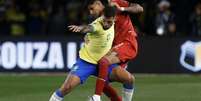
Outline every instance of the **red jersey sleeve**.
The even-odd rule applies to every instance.
[[[113,42],[113,44],[114,46],[122,43],[123,42],[128,42],[132,44],[134,47],[135,43],[135,37],[137,37],[137,35],[131,20],[129,14],[125,12],[118,11],[116,14],[115,19],[115,38]],[[113,0],[110,2],[116,3],[121,7],[129,7],[129,2],[125,0]]]

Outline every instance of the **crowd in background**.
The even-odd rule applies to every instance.
[[[147,32],[152,35],[157,35],[162,36],[160,35],[171,36],[201,36],[201,2],[198,0],[155,0],[151,0],[147,2],[146,2],[144,8],[145,6],[145,13],[144,24],[143,32]],[[154,1],[156,2],[151,2]]]
[[[36,35],[68,35],[73,33],[68,31],[67,26],[73,24],[85,24],[89,23],[90,16],[87,13],[87,9],[83,7],[85,0],[0,0],[0,36],[13,36]],[[132,2],[136,2],[144,7],[144,13],[140,14],[132,14],[130,15],[134,25],[138,31],[139,36],[201,36],[201,2],[198,0],[129,0]]]

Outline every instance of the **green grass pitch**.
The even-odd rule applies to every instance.
[[[136,77],[136,91],[135,96],[133,101],[201,101],[201,76],[189,75],[155,75],[137,74]],[[65,79],[65,75],[30,75],[19,75],[13,74],[11,75],[5,74],[1,75],[0,76],[0,101],[48,101],[49,98],[53,91],[59,87]],[[90,78],[85,85],[83,85],[75,89],[70,95],[66,96],[64,101],[87,101],[88,97],[89,96],[93,94],[94,90],[95,79],[94,78]],[[121,85],[115,82],[114,86],[121,91]],[[103,101],[110,101],[105,97],[103,97]]]

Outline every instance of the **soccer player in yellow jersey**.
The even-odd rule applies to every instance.
[[[62,101],[64,96],[71,92],[72,89],[79,85],[84,83],[88,77],[92,75],[97,76],[98,72],[97,66],[98,62],[102,57],[108,53],[112,46],[113,41],[114,37],[114,24],[115,12],[115,8],[110,6],[106,7],[105,6],[104,14],[89,25],[78,26],[74,25],[69,26],[69,30],[71,30],[73,32],[77,32],[86,33],[84,45],[79,52],[79,58],[76,63],[73,67],[71,71],[63,84],[58,90],[54,92],[49,101]],[[116,67],[115,63],[114,65],[111,65],[109,70],[107,71],[111,73],[112,68]]]
[[[87,62],[94,64],[98,64],[97,63],[100,59],[103,56],[110,50],[113,42],[114,36],[114,21],[113,17],[108,18],[104,16],[102,16],[96,20],[90,25],[88,26],[90,30],[90,26],[92,32],[88,33],[85,37],[85,40],[84,47],[82,47],[79,53],[80,58],[86,61]],[[70,28],[75,29],[76,26],[70,26]],[[82,28],[81,26],[80,28]],[[104,21],[106,22],[103,22]]]

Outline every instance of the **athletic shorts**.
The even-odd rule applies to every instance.
[[[71,70],[71,74],[75,75],[79,77],[81,81],[81,85],[82,84],[91,76],[96,76],[97,78],[98,74],[98,68],[97,66],[99,65],[95,64],[92,64],[83,60],[79,58],[75,64],[73,66]],[[115,64],[111,65],[108,69],[109,74],[113,73],[112,72],[112,69],[118,66],[117,64]]]
[[[123,42],[119,44],[114,46],[112,49],[112,51],[113,51],[117,52],[117,56],[118,56],[121,62],[121,63],[118,64],[123,68],[126,68],[127,66],[128,61],[134,59],[137,55],[138,48],[137,41],[136,39],[135,42],[136,40],[135,45],[130,44],[132,43],[127,42]]]

